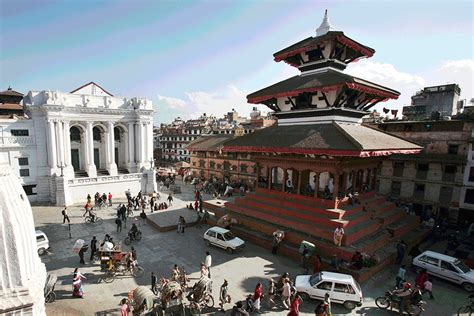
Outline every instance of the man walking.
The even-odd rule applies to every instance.
[[[67,213],[67,208],[66,205],[62,211],[63,219],[63,225],[66,221],[67,220],[69,224],[70,222],[70,221],[69,217]]]
[[[97,251],[97,241],[96,236],[93,236],[92,240],[91,241],[91,252],[90,261],[92,261],[94,256]]]
[[[169,203],[170,207],[172,204],[173,198],[171,194],[172,193],[170,193],[167,199]]]
[[[109,191],[108,198],[109,206],[112,206],[112,195]]]
[[[207,250],[206,252],[205,265],[208,272],[208,278],[211,278],[210,268],[212,264],[212,258],[209,252]]]
[[[122,221],[120,217],[121,216],[118,216],[115,221],[115,222],[117,226],[117,232],[121,232],[122,230]]]
[[[405,255],[406,249],[406,244],[402,239],[397,245],[396,247],[397,251],[397,255],[395,263],[396,265],[400,265],[403,261]]]
[[[405,280],[405,276],[406,272],[405,265],[402,265],[399,269],[399,270],[396,277],[396,286],[395,286],[397,289],[401,287],[400,286]]]
[[[156,296],[157,293],[157,277],[154,272],[151,272],[151,289]]]

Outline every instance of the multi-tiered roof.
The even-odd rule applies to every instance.
[[[420,147],[405,140],[359,125],[361,118],[368,114],[368,110],[376,104],[389,99],[397,99],[400,93],[394,90],[366,80],[352,76],[343,72],[348,64],[361,58],[373,56],[375,50],[359,43],[345,35],[343,31],[337,31],[330,25],[326,10],[322,24],[316,31],[316,36],[307,38],[274,54],[275,61],[283,61],[301,70],[300,74],[262,89],[247,96],[248,103],[263,103],[272,110],[278,119],[278,124],[253,134],[235,139],[225,144],[224,150],[230,151],[328,154],[332,155],[365,157],[370,156],[387,155],[393,153],[412,153],[420,151]]]
[[[337,31],[330,25],[326,11],[322,24],[316,31],[316,36],[307,38],[284,49],[274,54],[275,61],[284,61],[300,70],[301,74],[280,82],[248,95],[248,103],[263,103],[276,112],[280,118],[289,117],[286,112],[294,112],[300,110],[307,112],[312,110],[327,113],[329,109],[347,109],[352,112],[350,116],[361,117],[376,103],[390,99],[397,99],[400,93],[392,89],[346,74],[342,72],[348,64],[362,58],[369,58],[375,53],[374,49],[359,43],[348,37],[341,31]],[[340,115],[343,111],[336,111]],[[294,113],[289,116],[294,117]]]

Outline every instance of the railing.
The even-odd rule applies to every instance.
[[[68,184],[73,186],[76,185],[85,185],[101,183],[114,182],[121,182],[140,179],[142,178],[142,173],[133,173],[129,174],[125,174],[113,176],[101,176],[90,178],[84,178],[70,179],[68,180]]]
[[[35,139],[31,136],[11,136],[9,137],[2,137],[0,138],[1,140],[0,145],[5,146],[10,146],[15,145],[19,146],[30,145],[35,145]]]

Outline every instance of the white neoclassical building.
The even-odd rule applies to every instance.
[[[123,196],[125,190],[129,189],[134,192],[152,193],[156,188],[153,157],[153,103],[148,99],[115,97],[97,84],[91,82],[69,93],[54,91],[30,91],[22,100],[29,119],[27,124],[29,131],[14,138],[31,137],[28,151],[23,150],[17,159],[28,158],[18,161],[29,162],[29,174],[34,175],[36,185],[32,191],[33,201],[40,202],[50,202],[60,205],[84,201],[89,192],[92,196],[95,192],[106,193],[110,192],[115,196]],[[25,124],[24,120],[3,127],[4,133],[16,128],[15,125]],[[16,158],[11,156],[10,165],[16,165]],[[14,143],[22,147],[21,139]]]

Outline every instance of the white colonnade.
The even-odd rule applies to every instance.
[[[126,143],[126,164],[130,172],[135,172],[143,168],[151,167],[150,162],[153,158],[153,125],[151,121],[139,121],[137,122],[128,122],[128,127]],[[73,168],[71,160],[70,121],[58,119],[47,119],[47,134],[48,164],[51,169],[51,174],[61,175],[60,169],[66,170],[68,174],[73,175]],[[85,121],[85,141],[83,157],[84,161],[82,164],[89,177],[97,177],[97,167],[94,162],[94,147],[93,132],[94,122]],[[114,122],[110,121],[107,124],[107,128],[104,133],[106,167],[110,175],[117,175],[118,171],[117,165],[115,159],[115,141]]]

